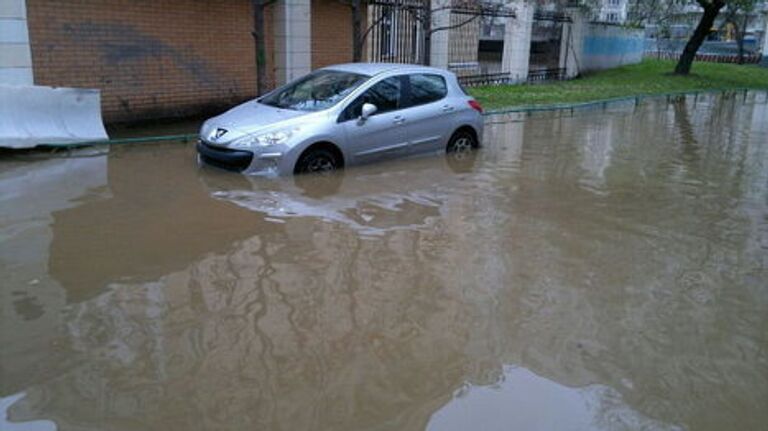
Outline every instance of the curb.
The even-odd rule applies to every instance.
[[[165,135],[127,138],[123,138],[94,141],[84,141],[64,143],[54,144],[42,144],[37,147],[54,148],[65,148],[85,146],[112,145],[129,144],[164,141],[178,141],[187,142],[198,138],[198,133],[193,134]]]
[[[679,96],[685,96],[702,94],[723,93],[734,92],[732,93],[763,92],[768,93],[768,88],[763,89],[759,88],[730,88],[728,89],[719,89],[688,91],[665,93],[650,93],[619,97],[594,100],[595,101],[554,104],[538,105],[525,105],[514,107],[490,110],[482,114],[485,116],[490,116],[511,113],[523,113],[564,110],[571,110],[628,101],[638,102],[645,99],[663,98],[664,97],[669,98]]]
[[[596,101],[570,103],[539,105],[527,105],[491,110],[483,113],[482,116],[491,116],[512,113],[526,113],[550,111],[582,109],[597,106],[629,101],[637,103],[642,100],[647,99],[705,94],[734,92],[732,93],[762,92],[768,93],[768,89],[752,88],[733,88],[731,89],[719,89],[688,91],[653,94],[642,94],[620,97],[595,100]],[[174,141],[187,142],[197,139],[198,133],[184,134],[113,139],[100,141],[87,141],[56,144],[42,144],[38,147],[58,149],[59,148],[70,148],[86,146],[133,144],[153,142],[161,142]]]

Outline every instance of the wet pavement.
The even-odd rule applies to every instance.
[[[47,156],[31,153],[0,158],[0,429],[72,430],[265,429],[274,430],[688,430],[763,429],[768,421],[768,105],[766,92],[651,101],[581,111],[489,117],[484,148],[463,161],[434,156],[355,168],[328,178],[250,178],[195,166],[193,144],[141,144]]]

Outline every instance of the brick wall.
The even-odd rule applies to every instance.
[[[352,62],[353,58],[352,45],[352,15],[351,8],[336,0],[311,0],[312,68],[314,69],[334,64]]]
[[[100,88],[105,122],[126,121],[184,115],[223,108],[255,95],[255,61],[250,0],[27,0],[28,18],[35,84],[42,85],[91,88]],[[270,36],[267,40],[268,70],[273,70],[272,41]],[[271,34],[271,13],[266,13],[267,34]]]

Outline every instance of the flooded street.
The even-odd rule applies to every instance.
[[[0,158],[0,430],[19,422],[39,430],[519,430],[758,430],[768,423],[768,99],[765,92],[653,100],[578,111],[488,116],[483,149],[464,161],[435,156],[353,168],[331,178],[254,178],[197,167],[193,144],[160,143],[87,150],[51,158],[35,153]]]

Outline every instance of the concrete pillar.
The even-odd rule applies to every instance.
[[[572,23],[563,23],[562,28],[561,40],[560,44],[559,65],[558,67],[562,69],[566,69],[566,77],[570,78],[567,73],[567,61],[569,56],[573,54],[571,52],[572,36],[572,32],[573,28]]]
[[[431,33],[430,48],[430,66],[444,69],[448,69],[449,57],[449,41],[450,31],[446,30],[442,30]],[[431,16],[431,28],[434,29],[445,27],[450,24],[450,0],[435,0],[431,2],[432,11]]]
[[[509,73],[511,82],[524,82],[528,79],[532,27],[533,21],[534,5],[526,1],[520,0],[513,3],[517,16],[514,18],[507,18],[505,25],[504,42],[503,47],[501,71],[504,73]]]
[[[278,86],[305,75],[311,71],[311,4],[310,0],[279,0],[275,5],[275,24],[274,37],[275,75]]]
[[[33,85],[33,73],[26,14],[25,0],[0,0],[0,85]]]
[[[583,49],[587,26],[587,18],[580,8],[567,8],[566,13],[571,17],[572,22],[563,25],[563,33],[561,41],[560,67],[565,69],[566,78],[572,78],[578,76],[582,71],[583,56],[584,51]]]
[[[764,13],[764,23],[763,40],[761,53],[762,55],[762,59],[760,65],[764,67],[768,67],[768,13]]]

